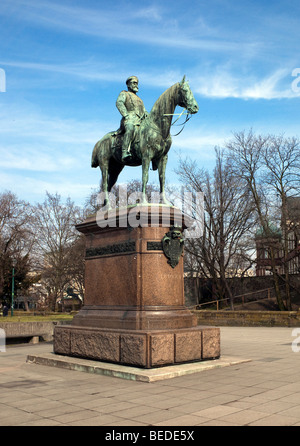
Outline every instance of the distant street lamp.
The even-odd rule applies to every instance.
[[[11,316],[13,316],[14,304],[14,289],[15,273],[15,260],[13,260],[12,275],[12,290],[11,307]]]

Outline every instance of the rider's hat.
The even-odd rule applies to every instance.
[[[139,82],[137,77],[135,76],[130,76],[126,81],[126,85],[128,85],[128,83],[132,80],[137,80],[135,81]]]

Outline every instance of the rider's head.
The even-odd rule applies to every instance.
[[[138,89],[138,78],[135,76],[131,76],[126,80],[126,84],[128,88],[128,91],[133,91],[131,92],[137,93]]]

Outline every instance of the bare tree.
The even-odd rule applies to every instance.
[[[40,260],[40,267],[42,271],[42,279],[47,289],[51,302],[52,309],[54,309],[58,298],[62,298],[67,286],[73,284],[74,260],[78,254],[78,240],[80,236],[79,232],[75,229],[75,224],[82,220],[82,212],[69,198],[63,204],[60,195],[56,194],[52,195],[47,192],[45,202],[37,205],[35,211],[35,224],[37,243],[38,249],[41,255]]]
[[[247,191],[242,191],[236,179],[232,174],[228,161],[224,159],[224,152],[216,148],[216,164],[212,175],[203,169],[198,167],[196,163],[188,160],[181,161],[177,172],[181,181],[190,192],[202,192],[204,196],[204,209],[203,232],[201,237],[186,240],[187,261],[194,264],[194,268],[201,272],[203,276],[212,279],[214,289],[219,298],[229,298],[233,309],[233,297],[227,278],[244,274],[251,266],[251,256],[249,250],[249,245],[245,242],[245,238],[253,222],[252,218],[253,214],[251,202]]]
[[[263,153],[263,161],[266,171],[265,182],[271,193],[279,199],[279,208],[280,220],[279,224],[282,231],[282,242],[283,262],[285,286],[286,300],[287,309],[291,311],[291,295],[290,278],[288,264],[289,249],[288,242],[288,237],[294,223],[289,215],[288,202],[288,198],[300,194],[300,144],[298,138],[285,138],[282,136],[270,136],[268,144]]]
[[[79,237],[76,237],[69,251],[68,272],[69,278],[69,282],[72,287],[77,293],[83,297],[85,291],[84,284],[85,276],[84,278],[85,264],[85,250],[86,252],[85,243],[85,237],[83,234],[79,234]]]
[[[33,226],[32,208],[29,203],[18,199],[16,195],[9,191],[0,194],[0,298],[11,294],[12,267],[15,271],[15,292],[19,289],[27,290],[30,285],[30,281],[34,279],[28,276],[31,265],[31,255],[35,240]]]
[[[299,145],[296,139],[285,139],[282,137],[255,135],[252,130],[247,133],[243,132],[234,134],[234,139],[227,144],[229,152],[228,156],[230,160],[232,171],[235,176],[241,180],[241,185],[250,192],[255,206],[255,210],[266,241],[266,247],[269,253],[271,267],[278,306],[280,310],[285,310],[285,307],[280,287],[278,267],[276,260],[280,246],[278,243],[274,243],[274,232],[271,224],[272,218],[272,213],[277,197],[280,199],[280,205],[276,212],[283,216],[283,221],[287,222],[286,205],[286,198],[288,193],[295,188],[299,177],[297,173],[299,168]],[[288,279],[288,275],[286,275],[287,302],[289,308],[290,303]],[[287,246],[285,242],[285,257],[287,253]],[[284,233],[283,239],[287,240],[286,233]],[[285,227],[284,232],[288,229]],[[266,240],[270,241],[269,245]]]

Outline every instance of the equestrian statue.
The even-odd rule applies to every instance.
[[[124,166],[137,166],[142,165],[142,203],[147,203],[146,192],[150,163],[152,163],[153,170],[158,170],[159,177],[161,202],[169,205],[165,195],[165,173],[169,150],[172,142],[170,131],[175,110],[177,105],[187,110],[188,115],[197,113],[199,108],[187,81],[184,75],[183,80],[168,88],[157,100],[149,114],[146,110],[143,101],[137,96],[138,88],[138,80],[136,76],[130,76],[126,82],[128,90],[121,91],[117,100],[116,105],[122,116],[120,127],[117,131],[109,132],[95,144],[92,156],[91,166],[95,168],[99,166],[102,174],[102,183],[101,190],[105,196],[104,205],[109,205],[109,194]]]

